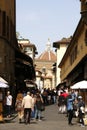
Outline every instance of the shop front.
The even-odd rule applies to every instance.
[[[0,76],[0,122],[3,121],[4,121],[3,115],[4,113],[4,101],[6,94],[5,96],[5,92],[9,87],[9,86],[7,82],[8,81],[6,81],[2,78]]]

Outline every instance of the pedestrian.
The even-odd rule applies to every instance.
[[[24,111],[22,106],[23,94],[22,93],[18,93],[16,100],[16,105],[15,103],[16,110],[18,114],[19,123],[21,123],[22,119],[23,119]]]
[[[78,99],[78,105],[79,113],[78,118],[79,116],[79,121],[82,127],[84,127],[84,120],[83,120],[85,112],[85,104],[82,98],[82,96],[79,96]]]
[[[31,95],[32,99],[32,107],[31,118],[34,119],[35,119],[35,112],[36,108],[35,110],[36,99],[36,95],[32,93]]]
[[[22,105],[24,109],[24,120],[25,124],[29,123],[30,125],[31,112],[33,104],[32,101],[32,97],[30,96],[30,92],[27,92],[27,95],[24,97],[23,98]]]
[[[73,103],[73,110],[74,112],[73,111],[74,117],[78,117],[78,98],[76,98]]]
[[[12,101],[12,94],[11,96],[10,91],[7,91],[6,100],[6,107],[7,117],[10,118],[11,117],[11,113]]]
[[[64,93],[62,91],[58,99],[58,103],[59,113],[65,113],[66,106],[65,105],[65,98],[62,94]]]
[[[73,125],[72,121],[73,115],[73,102],[74,100],[71,94],[69,94],[67,98],[67,106],[68,118],[68,123],[69,125]]]
[[[43,103],[43,100],[40,94],[38,93],[37,92],[36,98],[36,102],[35,107],[36,105],[35,116],[35,120],[38,118],[39,121],[41,121],[41,107]]]

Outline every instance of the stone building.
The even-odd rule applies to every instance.
[[[14,70],[15,66],[14,62],[15,64],[15,52],[14,48],[17,47],[16,35],[15,30],[16,32],[15,28],[16,24],[16,16],[15,12],[16,8],[16,4],[15,0],[9,0],[8,2],[5,0],[0,0],[0,76],[1,76],[6,80],[7,80],[10,85],[12,85],[15,81]]]
[[[66,85],[69,87],[75,83],[80,81],[83,80],[87,80],[87,1],[85,0],[80,0],[81,2],[81,17],[76,29],[68,47],[62,60],[59,65],[60,69],[61,67],[61,72],[60,76],[61,80],[62,81],[66,80]],[[86,95],[86,91],[85,91],[83,92],[82,93],[82,94],[85,100],[87,101],[87,98],[84,96]]]
[[[22,52],[27,55],[31,57],[33,60],[34,61],[35,60],[35,56],[37,53],[37,49],[34,43],[33,45],[29,40],[30,39],[26,39],[22,38],[24,39],[18,39],[18,45],[21,51]]]
[[[36,82],[38,86],[38,88],[42,88],[40,87],[44,88],[48,88],[52,89],[55,88],[55,72],[53,70],[53,65],[56,61],[56,57],[55,53],[51,50],[51,45],[49,39],[46,45],[46,50],[36,59],[35,60],[36,70],[38,71],[39,69],[39,73],[37,72],[39,74],[41,74],[41,79],[39,80],[37,80],[38,75],[36,75]]]
[[[33,62],[32,58],[25,54],[21,52],[19,47],[18,44],[16,37],[16,0],[0,0],[0,76],[8,82],[9,86],[8,90],[9,89],[10,90],[13,97],[13,105],[14,105],[17,92],[20,90],[26,89],[25,86],[26,88],[24,81],[26,78],[31,79],[35,79],[35,72],[33,64]],[[0,99],[0,104],[2,99],[2,103],[3,103],[3,99],[5,96],[6,89],[0,88]],[[1,104],[0,105],[1,108]]]
[[[23,39],[18,39],[18,45],[22,53],[23,53],[29,57],[31,57],[31,58],[33,61],[33,66],[35,66],[35,57],[37,53],[37,49],[34,43],[33,45],[29,40],[30,39],[26,39],[22,38]],[[36,78],[35,79],[36,75],[37,74],[31,75],[35,72],[34,71],[33,72],[31,68],[31,74],[29,70],[27,73],[29,73],[29,76],[30,74],[32,78],[28,77],[27,76],[25,80],[26,86],[27,87],[31,89],[38,87],[37,86],[35,82]],[[29,64],[29,63],[28,62],[28,64]],[[31,67],[31,64],[30,65]],[[35,75],[35,76],[34,77],[34,75]]]
[[[58,67],[58,66],[62,59],[64,55],[69,44],[72,37],[68,38],[63,38],[59,41],[57,41],[53,43],[53,47],[57,48],[56,49],[57,62],[56,63],[56,86],[61,83],[60,74],[61,69]]]
[[[31,69],[34,70],[33,65],[33,60],[28,56],[20,51],[16,37],[16,0],[9,0],[8,2],[5,0],[0,0],[0,76],[4,78],[9,84],[10,86],[14,86],[15,82],[16,84],[16,79],[20,81],[20,78],[18,77],[24,76],[24,70],[28,70],[30,72]],[[33,79],[32,78],[36,76],[33,73],[35,71],[32,71],[32,75],[29,77],[29,73],[28,75],[27,73],[23,80],[27,77]],[[30,64],[30,66],[28,65],[26,64]]]

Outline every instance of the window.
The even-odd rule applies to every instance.
[[[2,13],[2,35],[5,36],[6,36],[6,12],[4,10]]]
[[[9,17],[7,15],[7,36],[9,39]]]
[[[46,67],[43,67],[42,70],[43,73],[46,73]]]
[[[25,47],[24,50],[26,52],[32,52],[32,48],[28,47]]]
[[[70,55],[70,64],[72,65],[75,60],[77,57],[77,47],[76,45]]]

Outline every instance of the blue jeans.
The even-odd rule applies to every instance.
[[[36,108],[35,115],[35,119],[37,119],[37,116],[40,121],[41,117],[41,111],[37,109]]]
[[[31,118],[35,118],[35,111],[36,111],[34,106],[34,109],[31,113]]]

